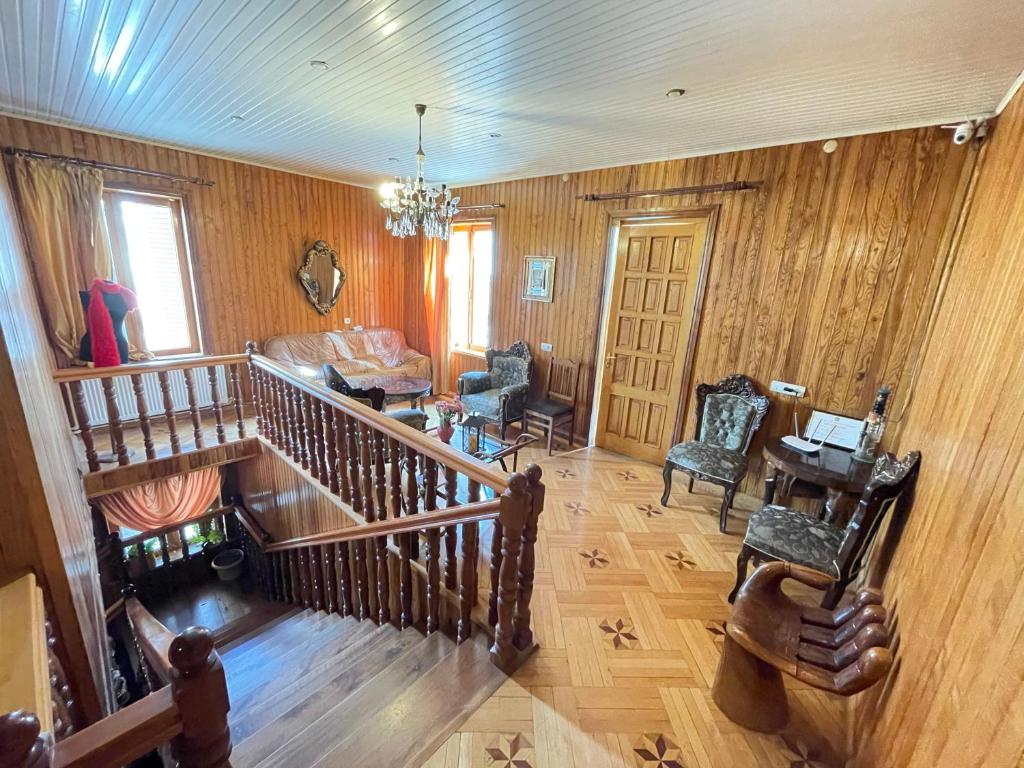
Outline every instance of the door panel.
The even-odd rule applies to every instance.
[[[662,462],[671,442],[682,393],[682,376],[692,326],[696,292],[707,233],[706,219],[689,219],[669,222],[631,224],[620,227],[607,326],[609,330],[603,353],[604,367],[598,414],[597,445],[650,462]]]

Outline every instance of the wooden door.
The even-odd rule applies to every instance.
[[[684,369],[693,325],[698,285],[707,234],[707,219],[699,218],[623,225],[619,232],[605,343],[602,357],[603,377],[598,413],[596,445],[643,460],[661,464],[670,447],[682,398]]]

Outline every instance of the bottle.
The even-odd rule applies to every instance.
[[[871,410],[865,419],[855,452],[852,457],[855,461],[868,462],[873,462],[883,435],[886,423],[885,411],[890,392],[888,385],[883,385],[878,392]]]

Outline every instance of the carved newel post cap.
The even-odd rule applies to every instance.
[[[248,340],[245,345],[245,349],[246,353],[251,354],[256,354],[258,351],[258,347],[256,341]]]
[[[528,482],[526,475],[518,472],[513,474],[509,477],[508,484],[509,489],[515,494],[522,494],[527,490]]]
[[[209,664],[209,658],[214,648],[213,634],[207,628],[194,626],[188,628],[174,638],[169,647],[168,656],[170,663],[186,678],[206,669]]]
[[[45,740],[40,737],[40,722],[35,714],[22,709],[0,716],[0,768],[45,768],[50,765],[49,750]]]
[[[540,482],[542,475],[542,470],[539,464],[531,463],[525,468],[525,475],[530,485],[535,485]]]

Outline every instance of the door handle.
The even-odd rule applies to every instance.
[[[617,355],[611,354],[606,356],[605,363],[605,368],[610,368],[612,364],[615,359]]]

